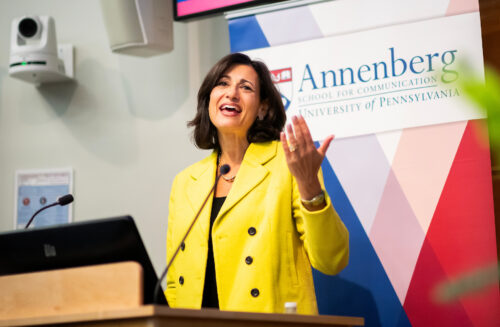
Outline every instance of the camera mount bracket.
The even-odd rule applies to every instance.
[[[38,86],[44,83],[67,82],[74,80],[74,64],[73,60],[74,56],[74,47],[70,44],[66,44],[62,45],[58,45],[58,56],[55,58],[37,56],[35,60],[28,55],[17,58],[9,66],[9,73],[11,77],[17,78],[36,85]]]

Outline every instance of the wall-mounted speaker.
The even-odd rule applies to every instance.
[[[110,45],[113,52],[131,55],[147,57],[171,51],[173,48],[173,9],[171,0],[100,0],[101,7]]]

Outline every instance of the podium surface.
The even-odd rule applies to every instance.
[[[364,319],[356,317],[332,316],[322,315],[318,316],[291,314],[275,314],[240,312],[221,311],[214,309],[191,310],[187,309],[174,309],[163,306],[145,305],[136,308],[77,314],[57,315],[41,317],[0,320],[0,326],[93,326],[97,327],[114,326],[138,327],[142,326],[155,327],[167,326],[172,327],[201,327],[257,326],[261,327],[276,326],[287,326],[291,327],[306,326],[328,326],[332,327],[349,326],[364,326]]]
[[[364,326],[364,318],[333,316],[322,316],[221,311],[214,309],[191,310],[187,309],[174,309],[161,305],[151,305],[157,279],[141,240],[131,218],[106,220],[95,223],[84,223],[52,229],[44,229],[3,234],[3,239],[7,241],[11,237],[29,239],[35,234],[50,232],[65,236],[64,242],[70,237],[87,236],[91,233],[82,229],[91,228],[95,233],[103,231],[105,224],[108,231],[116,230],[118,240],[122,235],[129,235],[115,225],[125,222],[125,229],[132,232],[131,237],[125,237],[125,246],[108,241],[110,231],[100,236],[100,242],[105,244],[109,251],[93,250],[90,259],[81,261],[74,251],[64,256],[69,260],[63,260],[52,270],[42,270],[49,268],[35,265],[37,269],[30,272],[4,271],[0,270],[0,326],[111,326],[185,327],[273,326]],[[65,244],[54,246],[55,237],[41,236],[38,246],[28,247],[28,253],[39,251],[45,257],[35,262],[42,261],[57,260],[65,249]],[[25,257],[21,254],[13,254],[7,251],[8,256],[5,260],[9,266],[25,266],[17,259]],[[99,258],[96,264],[94,254],[104,252],[115,254],[117,246],[121,250],[120,255]],[[124,259],[123,252],[134,252],[134,248],[142,260],[131,258]],[[77,241],[74,245],[81,248],[85,241]],[[20,241],[19,246],[22,250],[28,242]],[[43,251],[48,246],[51,250],[49,255]],[[49,245],[43,239],[52,239]],[[33,260],[26,263],[29,267]]]

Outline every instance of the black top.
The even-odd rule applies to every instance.
[[[205,278],[203,297],[202,303],[202,307],[215,308],[219,308],[215,269],[213,249],[212,238],[211,233],[213,224],[226,198],[227,197],[214,197],[210,219],[209,239],[208,244],[208,253],[206,269]]]

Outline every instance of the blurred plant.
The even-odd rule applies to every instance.
[[[476,108],[486,114],[492,156],[496,164],[500,164],[500,76],[493,68],[486,66],[484,79],[474,74],[472,70],[463,64],[460,72],[459,87],[465,97],[475,104]],[[449,303],[457,301],[460,297],[469,296],[481,292],[494,285],[498,286],[500,267],[496,262],[462,274],[454,279],[438,284],[434,290],[434,299],[439,303]],[[478,131],[483,133],[485,144],[487,144],[488,136],[484,131]]]
[[[494,162],[500,163],[500,76],[493,68],[486,66],[485,69],[485,79],[473,74],[471,70],[466,68],[461,70],[463,76],[460,80],[460,86],[461,90],[466,97],[476,105],[476,107],[487,115],[487,120],[489,135]]]
[[[498,283],[500,277],[499,273],[500,267],[495,264],[492,264],[461,275],[454,279],[446,282],[441,283],[434,289],[434,299],[439,303],[451,303],[456,301],[461,297],[468,296],[479,293]]]

